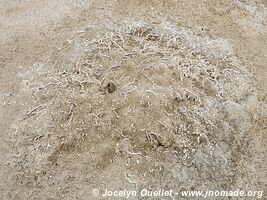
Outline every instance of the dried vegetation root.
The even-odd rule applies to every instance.
[[[104,138],[108,138],[118,144],[113,148],[118,159],[126,159],[130,157],[137,157],[141,159],[157,160],[158,155],[173,155],[177,162],[184,166],[194,166],[201,171],[215,171],[221,179],[226,181],[228,169],[217,171],[222,165],[231,165],[231,150],[235,142],[239,142],[250,126],[250,112],[245,106],[249,99],[254,97],[251,76],[233,54],[229,44],[222,39],[214,40],[197,36],[193,32],[166,22],[159,24],[132,23],[126,22],[125,28],[108,32],[105,36],[91,40],[87,38],[86,31],[73,39],[72,43],[67,45],[54,55],[48,63],[44,65],[39,64],[21,72],[21,77],[29,83],[22,82],[21,89],[21,95],[30,95],[37,106],[27,113],[22,120],[13,124],[20,133],[27,131],[28,135],[19,136],[24,141],[30,138],[38,138],[32,140],[32,150],[25,150],[25,158],[23,168],[28,165],[34,171],[48,170],[55,162],[59,154],[89,145],[99,145]],[[206,155],[210,160],[202,160]],[[17,148],[21,150],[19,144]]]

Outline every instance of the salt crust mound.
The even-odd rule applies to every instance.
[[[34,103],[29,110],[14,123],[16,142],[15,146],[22,155],[15,165],[21,170],[29,174],[41,175],[52,167],[60,155],[73,151],[77,148],[81,149],[86,146],[96,146],[99,150],[107,147],[100,142],[106,140],[115,141],[113,146],[108,147],[109,151],[114,157],[108,158],[112,161],[103,163],[96,167],[104,168],[117,160],[128,160],[135,156],[142,162],[159,162],[159,157],[169,163],[174,163],[184,175],[184,181],[191,179],[187,170],[191,165],[196,167],[198,176],[220,180],[223,184],[234,177],[234,162],[233,158],[235,146],[239,145],[251,125],[251,105],[256,99],[254,88],[253,78],[241,61],[235,55],[230,42],[220,38],[214,38],[204,37],[190,30],[165,21],[159,24],[152,24],[141,22],[125,21],[123,28],[119,27],[113,28],[95,38],[90,38],[95,27],[87,27],[79,32],[59,48],[51,58],[45,63],[38,63],[33,66],[23,67],[18,75],[22,79],[20,93],[21,98],[31,98]],[[169,170],[173,172],[172,176],[179,176],[174,168]],[[129,166],[138,165],[130,162]]]

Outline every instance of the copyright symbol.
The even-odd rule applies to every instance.
[[[98,197],[100,192],[99,191],[98,189],[94,189],[92,192],[93,196]]]

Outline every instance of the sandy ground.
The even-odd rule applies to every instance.
[[[266,1],[226,0],[221,1],[201,0],[190,1],[186,0],[137,0],[133,1],[123,0],[106,1],[98,0],[50,0],[46,1],[32,0],[0,0],[0,127],[1,138],[0,157],[1,170],[0,189],[0,199],[108,199],[92,196],[92,190],[118,189],[139,190],[143,188],[158,189],[172,189],[178,192],[182,190],[264,190],[265,194],[262,199],[266,198],[266,141],[266,112],[267,14]],[[158,198],[161,199],[183,199],[181,196]],[[132,199],[156,199],[153,197],[132,197]],[[126,199],[113,197],[109,199]],[[215,199],[231,199],[218,197]],[[257,199],[247,197],[243,199]]]

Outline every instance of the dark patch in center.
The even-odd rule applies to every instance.
[[[106,87],[106,88],[109,94],[110,93],[111,93],[115,92],[117,88],[115,84],[111,82],[109,82]]]

